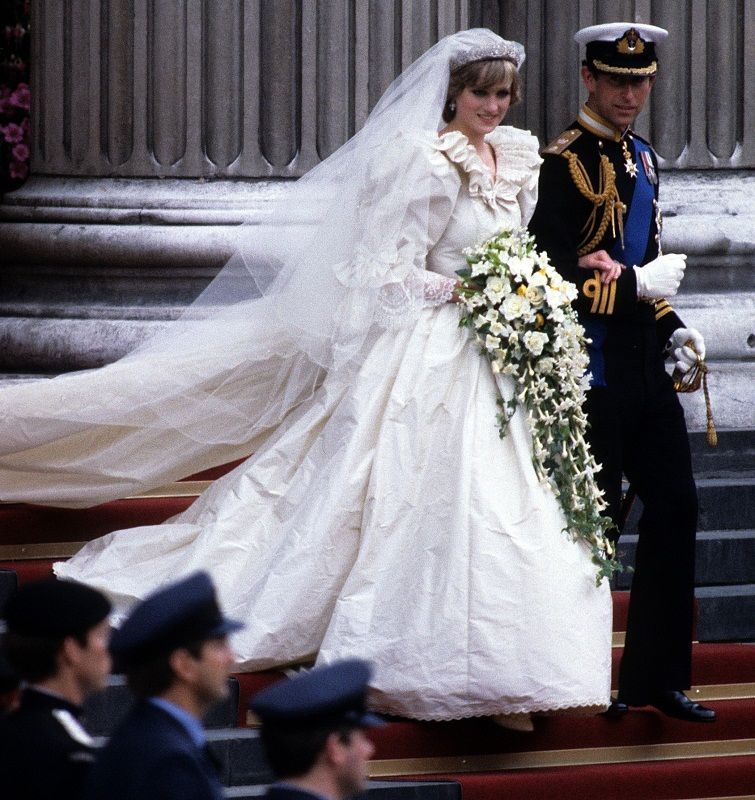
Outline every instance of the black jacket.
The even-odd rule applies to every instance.
[[[222,800],[223,792],[215,767],[209,756],[193,742],[188,732],[175,718],[154,704],[145,701],[137,704],[115,731],[90,774],[85,793],[86,800]]]
[[[536,238],[538,249],[547,251],[552,263],[566,279],[576,284],[579,295],[574,305],[593,343],[591,347],[591,368],[596,384],[601,385],[623,382],[628,374],[650,383],[660,381],[665,373],[662,350],[672,331],[684,325],[665,299],[650,303],[638,299],[633,265],[641,266],[658,256],[657,165],[655,154],[643,139],[630,130],[621,137],[599,136],[580,121],[576,121],[541,152],[545,159],[540,172],[538,203],[529,227]],[[578,256],[604,249],[628,267],[617,280],[607,285],[601,284],[597,271],[578,268]],[[632,263],[623,255],[621,233],[630,218],[633,204],[642,203],[647,225],[643,227],[639,246],[635,245]],[[633,178],[627,170],[624,143],[638,171]],[[637,190],[641,181],[645,182],[643,195]],[[638,152],[640,148],[648,153],[644,157]]]
[[[20,707],[0,722],[0,795],[6,800],[67,800],[81,797],[83,784],[95,758],[96,749],[92,740],[79,721],[81,711],[79,707],[57,696],[27,688],[22,693]]]

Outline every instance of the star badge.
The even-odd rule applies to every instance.
[[[627,160],[625,163],[625,168],[627,173],[630,177],[635,178],[637,174],[637,166],[632,160]]]

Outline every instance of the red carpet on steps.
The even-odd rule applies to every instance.
[[[706,758],[701,766],[700,759],[574,767],[565,767],[460,775],[441,775],[432,777],[453,779],[461,783],[464,800],[681,800],[709,798],[738,797],[755,793],[755,756]]]
[[[87,541],[119,529],[160,523],[187,508],[194,500],[195,496],[135,497],[114,501],[90,508],[68,509],[22,504],[0,504],[0,517],[1,545],[50,542]],[[229,471],[241,462],[237,461],[189,476],[184,480],[199,481],[210,481]]]
[[[755,739],[755,699],[732,701],[717,701],[709,703],[720,715],[714,724],[696,724],[665,717],[653,708],[635,709],[618,720],[598,716],[553,716],[536,718],[534,732],[528,733],[507,730],[484,718],[446,722],[395,721],[389,725],[370,732],[377,749],[373,759],[435,758],[572,749],[664,744],[675,742],[698,742],[712,740]]]
[[[85,509],[67,509],[19,504],[0,505],[0,527],[3,545],[52,542],[87,541],[119,529],[160,523],[188,508],[195,498],[191,496],[128,498]]]

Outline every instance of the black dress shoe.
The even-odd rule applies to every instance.
[[[667,716],[691,722],[714,722],[717,716],[715,711],[689,699],[682,691],[668,690],[659,693],[653,697],[649,704],[653,706]]]
[[[628,704],[620,700],[612,699],[608,709],[602,714],[606,717],[612,719],[618,719],[624,716],[628,712],[629,708]]]

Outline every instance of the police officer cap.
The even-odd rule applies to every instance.
[[[53,579],[46,579],[22,585],[5,606],[4,615],[7,631],[22,636],[56,639],[84,634],[107,618],[111,610],[111,604],[100,592],[83,584]]]
[[[331,665],[314,669],[301,676],[279,682],[255,695],[250,702],[250,708],[266,726],[308,728],[335,728],[344,724],[356,727],[376,727],[384,724],[382,719],[366,711],[366,701],[368,684],[372,671],[368,662],[356,658],[337,662]]]
[[[668,31],[657,26],[639,23],[625,22],[617,22],[590,26],[579,30],[575,35],[575,42],[586,45],[585,60],[583,64],[603,73],[642,77],[656,74],[658,63],[655,45],[665,40],[668,35]]]
[[[211,638],[225,635],[243,628],[242,623],[224,617],[218,604],[214,587],[208,574],[201,571],[152,593],[136,607],[111,639],[110,647],[118,668],[128,672],[132,667],[143,664],[185,646]]]

